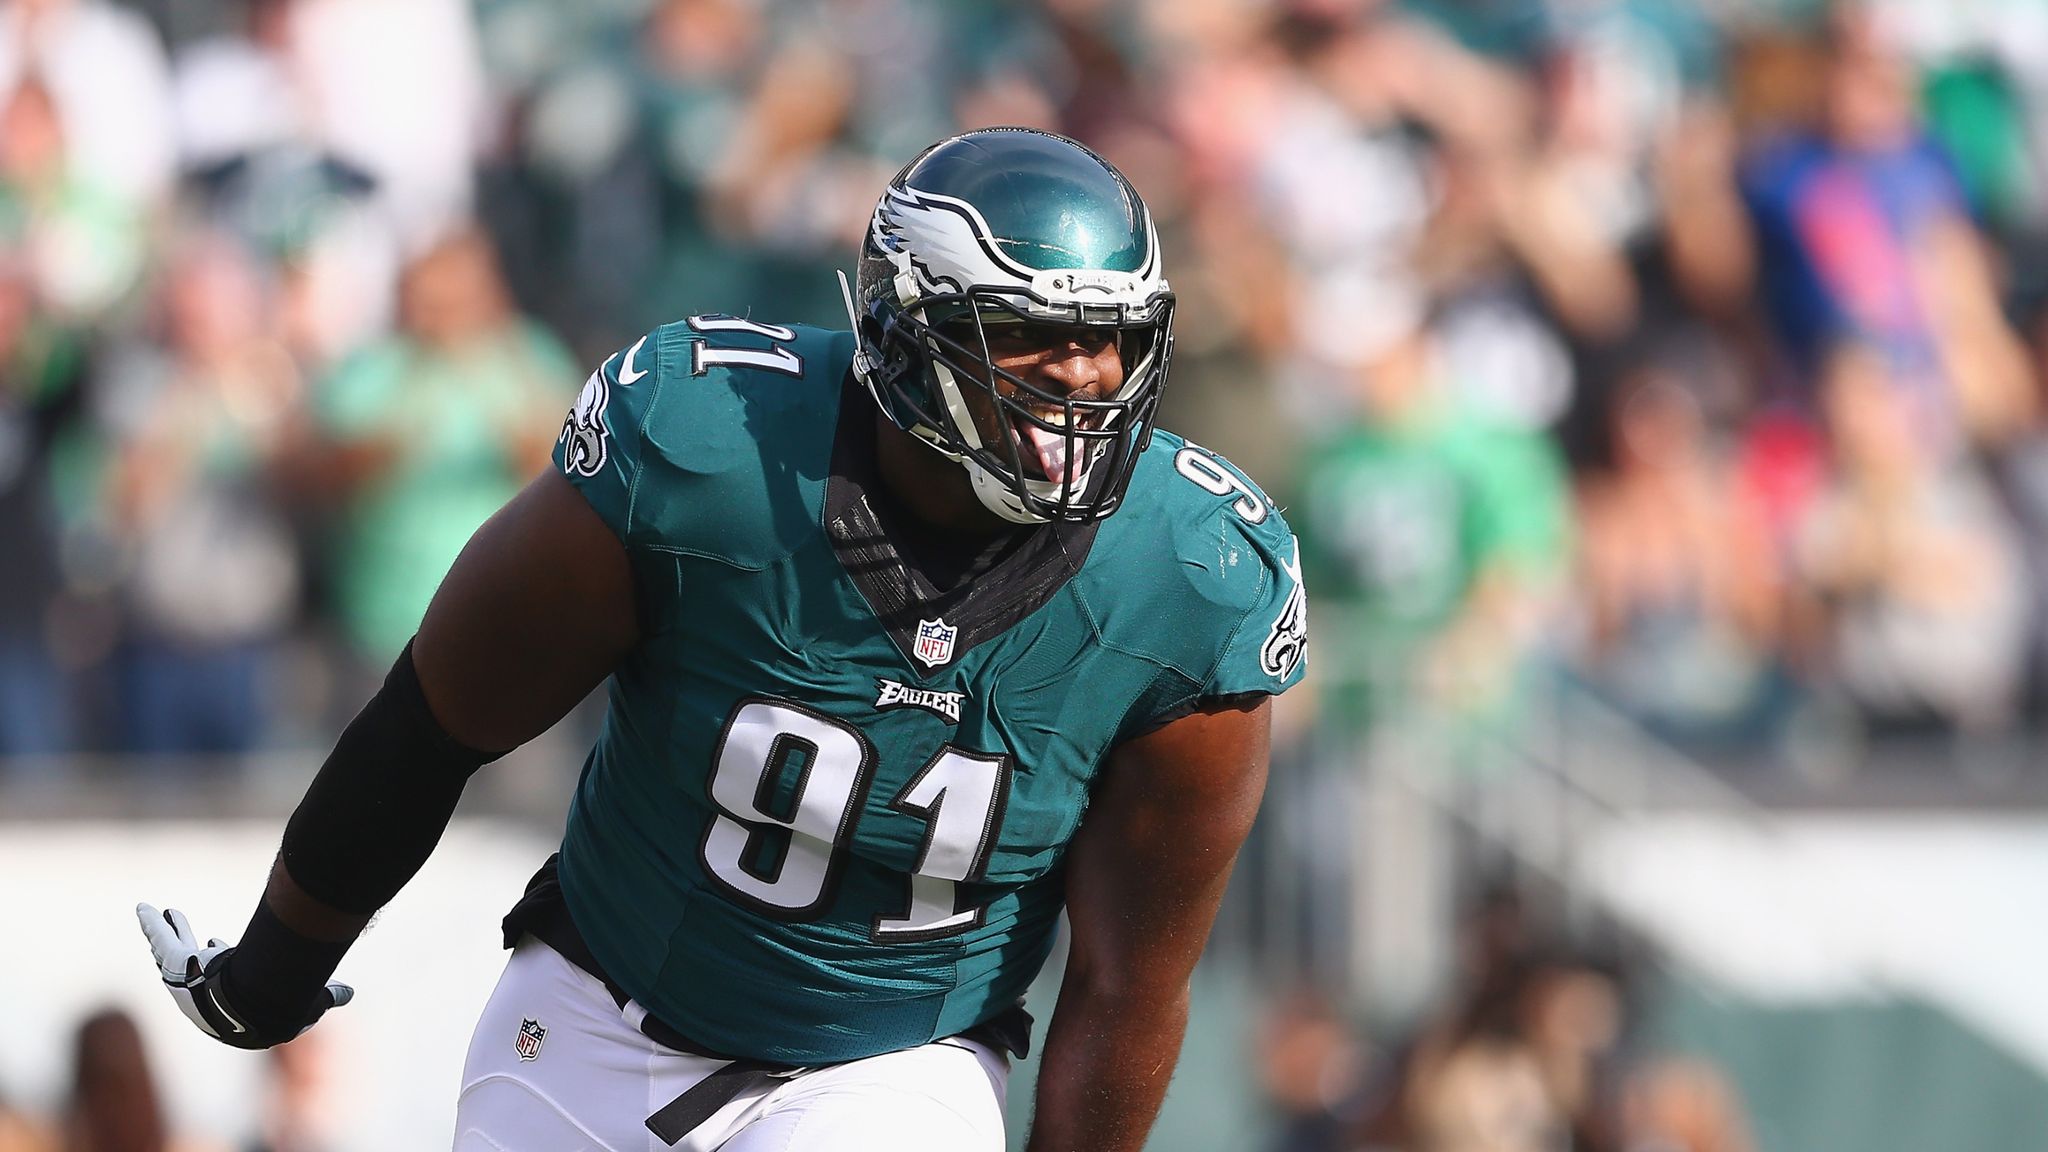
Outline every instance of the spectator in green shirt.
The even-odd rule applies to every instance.
[[[315,403],[326,444],[321,477],[341,499],[341,516],[329,561],[329,586],[345,635],[366,665],[380,668],[395,657],[416,628],[433,591],[473,530],[545,464],[576,376],[571,356],[553,335],[516,312],[503,285],[493,248],[481,233],[465,229],[441,241],[407,266],[400,285],[399,332],[348,360],[319,389]]]
[[[1328,701],[1342,712],[1336,719],[1364,722],[1419,703],[1470,718],[1499,715],[1533,639],[1536,610],[1563,557],[1568,517],[1562,462],[1554,445],[1540,436],[1493,423],[1453,400],[1427,333],[1418,332],[1362,370],[1355,420],[1313,447],[1302,470],[1296,509],[1309,585],[1327,622],[1321,626]]]

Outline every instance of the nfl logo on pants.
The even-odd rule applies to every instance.
[[[912,654],[928,667],[934,667],[947,663],[952,656],[958,631],[957,627],[949,626],[941,618],[919,621]]]
[[[539,1055],[546,1033],[546,1028],[534,1019],[528,1018],[522,1020],[515,1041],[516,1052],[522,1061],[532,1061]]]

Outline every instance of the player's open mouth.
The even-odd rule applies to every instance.
[[[1033,420],[1013,413],[1010,419],[1019,439],[1020,457],[1026,478],[1061,483],[1078,480],[1085,454],[1078,439],[1065,430],[1068,422],[1065,409],[1032,409]],[[1076,413],[1075,431],[1090,430],[1102,424],[1103,414],[1096,411]]]

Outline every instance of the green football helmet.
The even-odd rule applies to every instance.
[[[889,419],[966,468],[980,503],[1011,522],[1086,521],[1108,515],[1118,505],[1151,432],[1170,357],[1174,298],[1162,273],[1157,236],[1148,208],[1125,177],[1093,151],[1065,137],[1025,128],[992,128],[960,134],[929,147],[892,180],[875,209],[847,304],[859,340],[854,370]],[[995,366],[989,348],[989,332],[1005,324],[1084,329],[1115,342],[1125,378],[1113,397],[1077,399],[1047,391]],[[988,437],[973,417],[969,389],[1000,416],[1001,436]]]

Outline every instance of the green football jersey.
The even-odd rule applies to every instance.
[[[852,334],[703,315],[659,329],[607,360],[585,385],[563,430],[555,460],[625,544],[633,570],[644,639],[614,673],[605,728],[583,767],[560,857],[561,890],[575,926],[608,976],[657,1018],[713,1051],[796,1064],[832,1063],[917,1045],[976,1026],[1016,1003],[1048,955],[1063,897],[1062,855],[1088,804],[1091,783],[1112,747],[1211,698],[1282,692],[1303,674],[1306,611],[1294,541],[1272,501],[1219,457],[1164,432],[1152,437],[1120,511],[1097,524],[1040,526],[958,585],[941,591],[900,550],[872,470],[876,409],[851,380]]]

